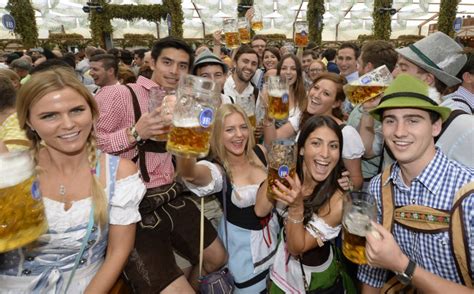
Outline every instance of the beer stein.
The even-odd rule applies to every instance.
[[[251,27],[253,31],[258,32],[256,31],[261,31],[263,28],[263,18],[261,9],[257,6],[253,6],[254,13],[251,22]]]
[[[343,89],[348,99],[353,105],[360,104],[373,99],[384,92],[386,88],[390,85],[393,79],[390,71],[385,64],[365,74],[358,79],[344,86]]]
[[[237,24],[237,20],[233,18],[229,18],[231,19],[225,19],[223,22],[223,26],[224,30],[226,47],[230,49],[234,49],[239,47],[240,45],[239,33]]]
[[[246,114],[250,122],[252,127],[255,129],[256,125],[256,104],[255,99],[253,94],[249,95],[251,96],[241,98],[237,100],[237,104],[240,105]]]
[[[285,186],[291,189],[291,186],[285,178],[288,174],[291,177],[293,177],[296,171],[296,164],[297,146],[294,140],[282,139],[278,139],[273,141],[268,154],[268,188],[267,193],[269,196],[269,198],[274,198],[274,194],[272,190],[272,186],[277,187],[274,180],[277,180]]]
[[[286,79],[282,77],[278,76],[270,76],[267,81],[268,97],[268,117],[274,119],[278,120],[282,120],[288,118],[289,112],[289,88]]]
[[[172,124],[166,147],[169,152],[175,155],[183,157],[204,157],[208,154],[210,142],[209,142],[214,120],[214,114],[220,103],[220,94],[217,89],[217,85],[212,80],[192,75],[183,75],[180,80],[177,91],[177,99],[173,114]]]
[[[306,47],[308,44],[308,33],[309,33],[307,21],[296,21],[295,24],[295,34],[294,41],[296,46],[299,47]]]
[[[348,259],[357,264],[366,264],[367,262],[365,252],[366,234],[372,230],[371,221],[376,221],[376,205],[374,197],[368,193],[360,191],[352,191],[344,195],[343,204],[343,236],[342,234],[343,241],[342,252]]]
[[[34,168],[34,163],[28,151],[0,154],[0,252],[6,252],[23,246],[35,240],[47,230],[47,223],[43,204],[39,190],[39,187],[35,181]]]
[[[238,19],[238,29],[240,41],[241,44],[246,44],[250,43],[251,39],[250,38],[250,34],[248,22],[246,18],[244,17]]]
[[[160,115],[162,116],[165,115],[166,111],[166,102],[167,92],[163,89],[156,87],[154,87],[150,89],[149,94],[149,98],[148,109],[149,113],[153,112],[156,108],[160,107],[163,105],[165,106],[161,111]],[[168,135],[169,134],[159,134],[161,135],[157,135],[150,137],[150,140],[157,141],[167,141]],[[167,125],[165,129],[169,130],[171,122],[163,122]]]

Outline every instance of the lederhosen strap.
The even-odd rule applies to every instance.
[[[139,159],[139,166],[142,177],[145,182],[149,182],[150,180],[146,165],[146,155],[145,157],[146,152],[163,153],[167,152],[166,149],[166,142],[159,142],[151,140],[144,140],[137,143],[138,154],[131,160],[136,163]],[[132,98],[133,107],[134,113],[135,123],[137,123],[141,116],[141,112],[139,104],[137,97],[135,93],[131,87],[127,85],[125,85],[129,90],[131,94]]]
[[[466,245],[468,242],[466,234],[463,213],[461,206],[463,200],[474,192],[474,182],[469,182],[459,189],[453,199],[453,205],[450,211],[440,210],[425,206],[415,205],[411,205],[395,208],[393,196],[393,184],[387,181],[391,173],[393,165],[384,170],[381,180],[382,196],[382,223],[385,229],[392,231],[393,224],[394,222],[413,231],[429,233],[449,232],[451,246],[456,266],[457,272],[463,284],[470,288],[473,288],[472,275],[472,270],[469,265],[470,255],[469,249]],[[382,290],[382,293],[397,293],[401,291],[408,293],[414,289],[410,289],[398,282],[397,278],[393,277],[387,281]]]

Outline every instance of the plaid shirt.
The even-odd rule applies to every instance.
[[[421,205],[447,211],[451,209],[455,193],[465,184],[474,180],[474,171],[448,159],[438,148],[435,156],[429,164],[411,183],[410,187],[405,186],[401,176],[399,164],[395,164],[391,174],[385,185],[391,180],[394,186],[394,203],[395,207],[410,205]],[[392,233],[401,250],[405,254],[419,266],[443,278],[458,283],[462,283],[456,271],[455,261],[451,250],[449,232],[431,234],[412,231],[394,223]],[[467,241],[466,245],[470,252],[470,260],[467,261],[471,268],[474,269],[474,192],[464,199],[462,206],[464,217],[463,221],[466,225]],[[382,287],[387,278],[387,270],[365,266],[359,266],[358,279],[371,286],[378,288]],[[377,175],[370,183],[370,192],[376,197],[378,213],[378,222],[382,223],[381,206],[381,175]]]
[[[474,94],[462,86],[459,86],[458,90],[450,94],[443,97],[443,100],[454,99],[454,105],[455,109],[460,109],[470,114],[473,114],[474,104]]]
[[[104,152],[120,156],[129,159],[134,158],[138,153],[137,145],[128,143],[127,129],[135,124],[135,120],[131,94],[128,88],[122,85],[105,86],[99,91],[95,97],[99,107],[100,114],[96,125],[97,139],[98,147]],[[151,188],[161,186],[173,182],[174,168],[171,160],[172,156],[168,153],[156,153],[146,152],[146,165],[150,178],[150,182],[146,183],[147,188]],[[140,76],[135,84],[129,84],[136,94],[142,114],[148,112],[149,90],[154,87],[159,87],[156,83],[149,79]]]

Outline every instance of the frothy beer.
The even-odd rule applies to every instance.
[[[184,157],[204,157],[208,154],[209,148],[209,140],[212,129],[212,127],[205,128],[200,125],[198,120],[186,118],[178,121],[174,121],[168,139],[166,148],[170,152],[176,155]]]
[[[270,167],[268,171],[268,184],[267,195],[272,198],[276,197],[275,196],[273,192],[272,187],[275,186],[278,190],[278,188],[275,182],[277,180],[281,183],[286,187],[291,189],[289,182],[285,179],[286,175],[289,175],[290,177],[294,177],[296,170],[296,166],[291,167],[286,170],[287,167],[283,166],[283,171],[282,173],[282,168],[280,166],[274,167]]]
[[[263,21],[254,21],[256,22],[252,22],[252,30],[255,31],[259,31],[263,29]]]
[[[342,249],[343,253],[348,259],[357,264],[366,264],[367,262],[365,254],[366,234],[370,225],[370,218],[368,215],[355,212],[356,213],[350,213],[344,216],[343,223],[343,247]]]
[[[269,117],[278,120],[282,120],[287,118],[289,114],[289,102],[288,95],[286,92],[275,90],[269,92],[269,109],[268,107],[269,114],[268,112]]]
[[[248,116],[248,118],[252,127],[255,129],[256,127],[256,117],[253,113],[253,115]]]
[[[234,49],[239,47],[240,46],[239,33],[239,32],[235,31],[237,32],[225,32],[225,38],[226,46],[231,49]]]
[[[247,27],[243,27],[238,29],[239,33],[240,41],[242,44],[246,44],[250,43],[250,33]]]
[[[295,44],[298,47],[306,47],[308,44],[308,34],[304,33],[296,33],[294,38]]]
[[[36,185],[36,193],[32,193],[32,188],[35,177],[33,172],[34,168],[32,160],[27,152],[17,152],[13,153],[0,154],[0,252],[5,252],[25,245],[35,240],[47,230],[47,225],[43,203],[40,196],[38,187]]]
[[[349,101],[355,104],[360,104],[372,99],[384,92],[387,86],[379,85],[352,85],[348,84],[350,85],[346,85],[344,89]]]

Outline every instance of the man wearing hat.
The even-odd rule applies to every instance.
[[[399,290],[407,291],[414,288],[422,293],[472,293],[473,272],[469,270],[474,264],[474,193],[471,187],[458,202],[452,200],[461,188],[466,189],[466,184],[474,186],[474,171],[448,159],[439,148],[435,146],[434,139],[441,131],[443,121],[449,117],[450,109],[439,105],[433,99],[433,93],[423,81],[405,74],[400,74],[386,90],[379,106],[370,112],[375,119],[381,121],[384,140],[395,156],[396,162],[371,181],[369,191],[375,197],[377,205],[377,221],[384,226],[373,223],[373,227],[380,235],[373,232],[367,234],[366,253],[368,264],[359,268],[358,278],[363,284],[362,293],[380,293],[380,289],[389,280],[392,284],[398,281]],[[458,271],[458,260],[453,253],[452,241],[453,235],[448,227],[454,219],[454,214],[440,217],[434,215],[451,212],[453,207],[459,206],[460,223],[458,227],[463,233],[461,240],[465,247],[467,269]],[[430,228],[440,225],[440,229],[428,231],[422,224]],[[441,229],[441,223],[446,226]],[[412,210],[406,213],[407,208]]]
[[[436,32],[406,47],[397,50],[399,57],[395,70],[393,72],[394,77],[402,73],[405,73],[416,77],[425,82],[438,97],[433,97],[437,103],[441,103],[441,96],[445,91],[447,87],[454,86],[462,82],[456,76],[465,64],[467,60],[466,56],[463,52],[463,48],[450,37],[441,32]],[[474,144],[474,116],[459,113],[454,111],[452,117],[443,124],[443,130],[440,136],[436,140],[436,146],[440,147],[449,158],[457,161],[469,167],[474,168],[474,155],[472,147]],[[451,108],[449,101],[442,104]]]
[[[227,78],[228,67],[220,58],[207,49],[206,49],[197,56],[195,61],[194,66],[192,70],[192,74],[195,75],[211,79],[217,84],[219,91],[222,91]],[[221,93],[222,103],[231,103],[230,98]]]

